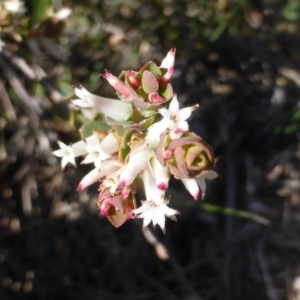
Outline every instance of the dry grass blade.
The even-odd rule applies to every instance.
[[[41,112],[40,106],[34,105],[34,103],[21,82],[18,78],[16,74],[9,64],[6,63],[4,59],[0,55],[0,63],[3,67],[3,70],[4,74],[11,86],[19,97],[24,106],[25,111],[29,119],[31,124],[34,128],[38,128],[39,122],[39,116],[38,116]]]
[[[4,109],[5,114],[7,118],[10,122],[14,122],[17,119],[15,111],[8,94],[6,90],[2,80],[0,80],[0,99],[2,100],[2,104]]]

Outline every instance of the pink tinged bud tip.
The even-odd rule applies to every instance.
[[[114,87],[114,89],[127,99],[129,99],[133,97],[135,93],[134,92],[133,90],[117,77],[113,75],[107,70],[105,70],[105,73],[101,75],[104,78],[108,81],[110,85]]]
[[[133,213],[132,212],[128,212],[126,216],[126,221],[127,221],[133,218]]]
[[[184,178],[182,179],[181,179],[186,189],[188,190],[195,200],[198,200],[199,196],[200,192],[201,194],[201,189],[200,191],[197,181],[193,178]]]
[[[164,150],[163,157],[163,158],[168,160],[169,159],[172,157],[172,152],[170,150],[166,150],[165,152]]]
[[[128,197],[130,193],[130,191],[131,190],[127,189],[124,188],[121,193],[123,201],[125,201]]]
[[[127,76],[128,80],[133,88],[136,90],[140,87],[140,81],[132,70],[130,70],[127,72]]]
[[[107,217],[108,213],[108,210],[104,209],[100,209],[100,216]]]
[[[157,104],[161,104],[165,102],[167,100],[162,97],[156,92],[153,92],[155,93],[151,93],[149,96],[149,99],[152,103]]]
[[[83,186],[80,182],[76,190],[76,192],[80,192],[83,191],[84,187]]]
[[[201,192],[201,189],[200,192],[198,192],[196,192],[193,196],[194,200],[197,201],[199,197],[199,195]]]
[[[170,80],[173,75],[175,71],[176,70],[172,67],[173,68],[169,68],[167,72],[160,78],[160,82],[161,84],[166,83]]]
[[[184,131],[180,128],[176,128],[175,130],[174,128],[174,132],[175,134],[179,134],[183,132]]]
[[[125,180],[121,180],[119,183],[119,187],[121,188],[125,188],[126,186],[126,180],[124,179]]]
[[[168,187],[169,186],[165,183],[160,183],[157,185],[158,189],[159,189],[163,191],[166,191]]]

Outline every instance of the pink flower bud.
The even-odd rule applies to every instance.
[[[135,74],[134,71],[130,70],[127,73],[127,79],[132,87],[133,88],[136,90],[140,87],[140,81]]]
[[[169,51],[167,55],[163,60],[160,66],[160,68],[165,68],[169,69],[174,67],[175,58],[176,50],[175,48]]]
[[[127,99],[130,100],[134,98],[138,97],[136,93],[131,87],[127,85],[117,77],[111,74],[109,71],[105,70],[105,73],[101,75],[109,82],[110,86],[111,84],[114,88],[114,89]]]

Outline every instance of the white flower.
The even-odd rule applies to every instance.
[[[86,143],[86,148],[88,152],[88,154],[85,158],[81,163],[83,164],[94,163],[95,167],[100,169],[102,161],[112,157],[111,156],[111,155],[119,150],[119,145],[117,141],[112,134],[108,134],[101,142],[99,137],[97,143]]]
[[[120,122],[126,121],[131,116],[133,111],[132,107],[130,103],[119,100],[108,98],[102,97],[89,93],[85,88],[81,87],[80,89],[76,88],[74,89],[75,93],[80,99],[72,100],[72,103],[77,106],[83,108],[90,108],[99,113],[99,112],[104,114],[113,119]]]
[[[202,200],[204,199],[205,195],[206,188],[206,184],[205,179],[209,180],[217,178],[219,176],[214,170],[210,170],[208,171],[203,171],[199,177],[195,178],[185,178],[181,179],[184,185],[194,198],[196,200],[198,199],[200,191],[201,190],[201,196]],[[200,190],[199,189],[200,186]]]
[[[74,151],[73,152],[72,146],[68,146],[62,142],[61,141],[57,141],[58,145],[59,145],[60,149],[53,152],[54,155],[58,157],[62,157],[61,164],[62,169],[64,169],[67,164],[69,162],[75,166],[76,166]]]
[[[183,132],[189,131],[189,127],[187,121],[186,121],[190,116],[193,110],[195,110],[199,105],[195,105],[191,107],[187,107],[179,110],[179,103],[175,94],[171,102],[170,101],[169,109],[163,108],[159,109],[159,113],[163,116],[163,119],[149,127],[148,132],[146,138],[152,147],[156,147],[159,141],[159,138],[162,133],[170,131],[171,138],[174,139],[179,138]]]
[[[145,170],[142,177],[143,178],[146,196],[147,201],[141,201],[142,205],[138,208],[133,210],[133,213],[139,218],[144,218],[143,223],[143,229],[152,221],[154,227],[157,223],[162,229],[165,233],[165,216],[169,217],[173,220],[176,221],[175,215],[180,213],[175,210],[168,207],[169,199],[165,199],[165,192],[159,189],[156,185],[155,180],[149,171]]]
[[[169,201],[166,199],[156,199],[152,201],[140,201],[142,202],[142,206],[141,206],[137,209],[133,210],[133,213],[139,218],[144,218],[143,225],[143,229],[148,226],[151,220],[154,226],[157,224],[162,228],[163,232],[165,232],[165,216],[169,217],[173,220],[176,221],[176,219],[175,214],[179,214],[179,212],[175,210],[168,207],[167,205]]]
[[[61,162],[61,166],[63,170],[67,164],[69,162],[75,166],[76,166],[75,157],[81,156],[87,154],[88,152],[86,148],[86,143],[90,144],[94,144],[98,142],[98,138],[94,135],[93,135],[89,137],[84,141],[84,139],[73,144],[68,146],[62,142],[61,141],[57,141],[58,145],[59,145],[60,149],[53,152],[54,155],[62,158]]]

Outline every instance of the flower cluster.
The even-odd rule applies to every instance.
[[[116,91],[119,100],[95,96],[82,87],[74,89],[77,99],[71,102],[93,120],[81,127],[82,140],[68,146],[59,141],[60,149],[53,152],[57,156],[62,158],[61,163],[63,169],[69,162],[75,166],[75,157],[84,156],[83,164],[94,164],[93,169],[81,180],[76,191],[82,191],[88,186],[96,182],[100,182],[98,204],[101,215],[108,217],[112,224],[117,227],[133,217],[143,218],[143,228],[152,221],[153,225],[158,224],[165,232],[165,216],[169,217],[174,220],[179,212],[169,207],[169,198],[165,195],[171,175],[182,182],[195,200],[204,197],[206,186],[205,180],[216,178],[217,174],[213,169],[216,160],[210,146],[200,137],[189,131],[187,120],[198,105],[180,109],[176,94],[174,94],[170,81],[174,71],[175,50],[171,49],[159,67],[153,62],[148,63],[137,72],[131,70],[122,72],[120,76],[116,77],[106,70],[102,75]],[[137,207],[135,195],[139,188],[144,191],[146,199]]]

